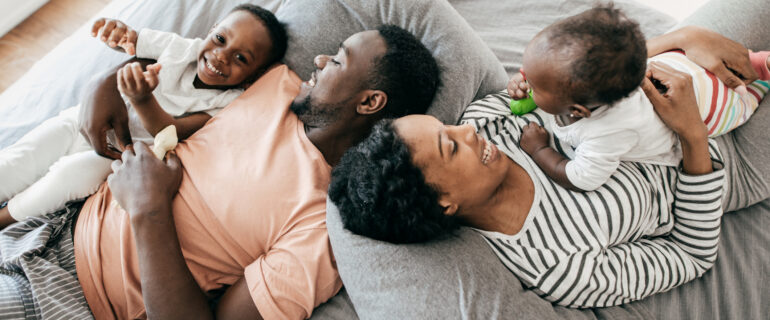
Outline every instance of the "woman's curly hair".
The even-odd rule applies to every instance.
[[[375,239],[396,243],[412,243],[429,241],[452,233],[459,225],[457,217],[445,215],[438,202],[439,191],[427,183],[421,170],[412,161],[410,152],[406,144],[398,135],[394,127],[392,119],[384,119],[375,126],[370,136],[356,146],[348,150],[332,173],[329,196],[339,209],[344,227],[354,233]]]

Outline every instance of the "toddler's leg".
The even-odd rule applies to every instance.
[[[73,107],[63,111],[57,116],[47,120],[24,136],[14,144],[0,151],[0,202],[6,201],[29,186],[46,173],[51,165],[62,156],[72,152],[87,143],[79,134],[77,121],[78,107]]]
[[[100,184],[104,181],[111,171],[110,165],[112,160],[98,155],[92,150],[77,153],[63,157],[51,167],[47,174],[28,188],[11,199],[8,203],[8,209],[12,217],[18,221],[30,216],[38,216],[55,211],[63,207],[66,202],[86,197],[96,191]]]
[[[770,51],[761,51],[759,52],[750,52],[749,56],[751,61],[752,65],[758,74],[760,80],[770,80]]]

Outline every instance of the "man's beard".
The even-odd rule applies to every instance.
[[[324,127],[338,120],[339,107],[331,104],[314,104],[311,100],[310,94],[299,102],[293,101],[289,109],[298,116],[299,119],[306,125],[312,127]]]

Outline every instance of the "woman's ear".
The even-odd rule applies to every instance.
[[[365,90],[365,95],[360,103],[357,108],[357,113],[367,115],[376,113],[383,109],[387,103],[387,95],[383,91],[379,90]]]
[[[452,216],[456,214],[458,210],[458,205],[449,201],[450,200],[443,199],[439,199],[439,204],[442,208],[445,215]]]
[[[570,115],[571,117],[582,118],[589,118],[591,115],[591,110],[582,105],[578,104],[573,104],[573,105],[569,107],[570,111]]]

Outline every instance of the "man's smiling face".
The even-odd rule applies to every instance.
[[[370,75],[378,58],[385,54],[387,46],[377,30],[358,32],[344,41],[335,55],[320,55],[314,58],[316,69],[308,81],[302,83],[300,92],[291,105],[291,110],[298,115],[301,121],[310,126],[324,126],[340,118],[340,114],[346,112],[356,112],[356,106],[367,98],[364,91],[367,87]]]

